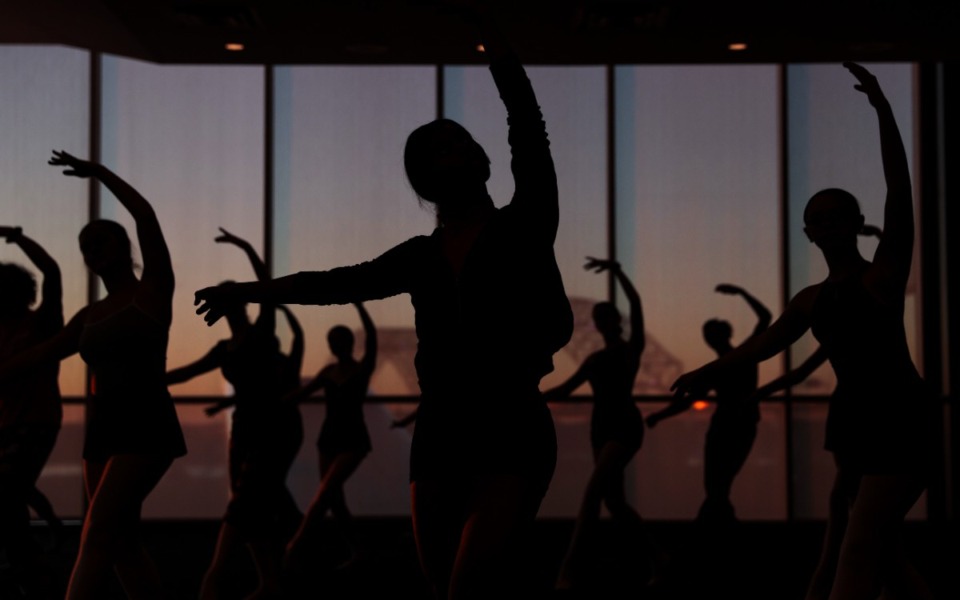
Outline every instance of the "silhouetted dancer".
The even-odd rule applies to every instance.
[[[226,319],[230,329],[230,338],[220,341],[205,355],[193,363],[170,371],[167,375],[168,384],[180,383],[219,368],[235,393],[205,410],[211,416],[233,405],[230,435],[229,462],[231,496],[221,525],[213,558],[203,580],[200,595],[201,600],[212,600],[223,597],[225,586],[230,583],[229,560],[232,550],[245,544],[255,564],[259,580],[258,588],[249,598],[273,597],[279,592],[283,543],[302,516],[286,485],[286,478],[302,442],[303,424],[298,406],[280,400],[298,386],[304,346],[302,329],[292,313],[284,307],[284,313],[294,334],[290,357],[283,356],[276,334],[276,304],[262,304],[255,322],[250,321],[245,303],[239,302],[226,307]],[[234,245],[244,251],[259,281],[270,280],[267,267],[249,242],[222,229],[215,242]]]
[[[784,349],[810,328],[826,352],[837,377],[837,389],[830,407],[830,445],[841,467],[860,476],[838,560],[836,576],[829,596],[830,600],[874,600],[882,591],[908,598],[930,598],[929,591],[905,559],[899,540],[905,514],[922,494],[930,475],[934,398],[914,366],[909,353],[903,321],[904,299],[912,258],[914,230],[912,192],[906,155],[891,107],[873,75],[856,63],[843,63],[857,79],[856,89],[864,93],[878,114],[883,167],[887,189],[882,236],[872,263],[862,258],[857,247],[857,234],[865,222],[856,200],[848,191],[832,188],[815,193],[804,210],[805,233],[822,251],[829,270],[825,281],[808,287],[793,297],[784,313],[766,333],[711,363],[679,378],[673,386],[678,395],[701,395],[724,370],[738,364],[762,361]]]
[[[422,393],[411,450],[411,485],[413,524],[422,567],[437,599],[528,597],[516,582],[525,559],[520,537],[528,533],[553,474],[556,458],[556,438],[551,414],[538,389],[539,380],[553,368],[552,357],[572,337],[573,317],[553,251],[559,216],[556,177],[542,117],[531,86],[519,61],[511,54],[484,16],[477,17],[492,73],[507,110],[515,189],[511,204],[496,209],[485,187],[491,171],[486,153],[461,125],[443,118],[416,129],[407,139],[404,160],[409,181],[420,198],[435,205],[440,225],[431,236],[416,236],[367,263],[320,272],[305,272],[267,282],[208,288],[197,292],[198,313],[213,324],[233,301],[280,302],[321,305],[354,303],[409,293],[416,312],[418,351],[415,361]]]
[[[35,486],[56,442],[63,415],[59,383],[59,360],[45,360],[0,380],[0,547],[6,550],[7,559],[31,597],[42,592],[44,576],[40,572],[39,550],[30,531],[29,506],[43,496]],[[42,301],[35,309],[31,308],[37,299],[37,284],[32,274],[16,263],[0,263],[0,363],[38,344],[53,338],[64,326],[61,272],[55,260],[35,241],[25,235],[20,227],[0,226],[0,238],[19,247],[42,274]],[[61,534],[62,524],[51,508],[42,515],[47,517],[55,547]]]
[[[838,414],[828,410],[826,449],[830,451],[836,467],[835,479],[829,495],[827,524],[822,547],[821,555],[807,590],[806,598],[813,600],[827,598],[833,584],[843,539],[848,523],[850,510],[856,497],[860,476],[859,472],[845,469],[843,464],[838,460],[833,447],[836,435],[833,431],[835,427],[828,415]],[[760,387],[754,396],[758,401],[770,396],[778,391],[797,385],[809,377],[823,364],[828,360],[827,352],[821,345],[795,369]],[[873,225],[864,225],[858,233],[862,236],[873,236],[880,238],[883,232]],[[836,389],[830,397],[830,405],[845,402],[836,397]]]
[[[609,270],[620,284],[628,300],[630,308],[630,337],[624,340],[621,314],[613,302],[601,302],[594,305],[592,312],[595,327],[604,339],[604,348],[591,354],[571,377],[543,394],[548,401],[567,397],[585,383],[589,383],[593,393],[590,438],[594,461],[594,468],[584,494],[571,542],[563,561],[555,585],[556,590],[567,590],[579,586],[583,579],[585,555],[590,549],[590,536],[595,530],[603,502],[613,518],[636,533],[641,533],[642,521],[638,513],[626,500],[624,486],[624,470],[641,446],[644,435],[643,419],[633,397],[633,387],[645,345],[644,321],[640,296],[617,262],[589,257],[584,269],[600,273]]]
[[[70,600],[102,597],[101,585],[114,567],[128,595],[135,598],[161,598],[160,578],[139,539],[138,528],[142,503],[176,458],[187,453],[178,418],[164,380],[168,334],[171,318],[174,277],[168,249],[153,208],[136,190],[104,166],[55,151],[48,164],[65,167],[64,175],[96,178],[112,192],[135,220],[144,265],[140,279],[135,276],[129,238],[120,223],[95,219],[80,231],[79,242],[86,266],[105,284],[106,296],[80,310],[54,338],[17,356],[3,366],[3,374],[41,361],[58,360],[79,352],[92,372],[94,391],[88,399],[83,453],[85,486],[89,500],[78,554],[65,597]]]
[[[351,555],[344,567],[361,557],[353,528],[352,517],[345,500],[344,485],[372,448],[363,413],[363,404],[377,360],[377,333],[373,322],[362,303],[355,303],[364,328],[365,350],[359,362],[353,357],[354,335],[350,329],[341,324],[331,328],[327,336],[330,351],[337,360],[321,369],[317,376],[306,385],[286,398],[287,402],[299,402],[320,390],[324,391],[326,412],[317,443],[320,469],[320,484],[299,528],[287,547],[287,565],[296,571],[302,564],[311,540],[315,538],[320,525],[328,509],[334,517],[347,541]]]
[[[705,498],[698,513],[698,521],[705,524],[731,523],[737,519],[730,497],[733,481],[744,465],[755,441],[760,414],[759,403],[753,396],[758,384],[758,369],[756,363],[741,363],[735,368],[728,368],[712,381],[715,408],[706,436],[704,451],[704,476]],[[773,317],[767,307],[741,287],[729,284],[719,284],[715,291],[725,294],[741,296],[757,316],[757,323],[745,343],[766,331]],[[724,320],[712,319],[703,324],[702,332],[706,342],[721,358],[734,349],[731,340],[733,332],[730,323]],[[653,428],[660,421],[688,410],[696,398],[692,396],[677,396],[667,407],[647,417],[647,424]]]

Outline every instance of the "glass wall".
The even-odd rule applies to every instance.
[[[271,73],[257,66],[166,66],[103,56],[99,89],[91,86],[90,54],[63,48],[2,46],[0,68],[8,84],[0,92],[2,224],[19,225],[53,254],[63,268],[67,317],[87,302],[87,275],[76,247],[76,235],[89,216],[88,184],[61,175],[44,163],[54,147],[85,157],[90,151],[90,89],[100,94],[99,129],[94,133],[103,161],[150,199],[163,225],[178,278],[168,363],[173,368],[197,360],[229,333],[225,322],[209,328],[194,314],[193,291],[228,279],[249,281],[254,273],[241,250],[214,241],[221,227],[248,240],[262,254],[269,239],[274,275],[360,263],[415,235],[429,234],[437,222],[428,204],[421,206],[407,181],[402,160],[405,138],[415,128],[441,115],[458,121],[470,131],[492,159],[490,191],[497,207],[507,204],[513,193],[505,111],[487,68],[471,66],[280,66]],[[646,415],[661,407],[676,376],[715,358],[700,329],[709,318],[729,321],[735,345],[749,336],[758,319],[743,298],[715,292],[721,282],[742,286],[778,315],[790,295],[824,277],[826,267],[802,234],[802,210],[809,195],[824,187],[846,187],[859,198],[868,222],[880,225],[884,192],[875,114],[840,65],[529,67],[528,72],[545,116],[560,187],[561,223],[555,248],[576,318],[573,341],[555,356],[556,369],[541,382],[544,390],[567,379],[590,353],[603,346],[590,317],[592,306],[609,296],[609,277],[583,270],[585,257],[614,255],[642,295],[647,344],[634,390]],[[413,365],[416,343],[410,299],[401,297],[368,303],[379,334],[380,356],[369,394],[387,399],[364,407],[374,449],[347,486],[351,509],[363,516],[408,515],[407,464],[412,428],[391,428],[391,422],[414,408],[418,387]],[[754,450],[734,486],[733,501],[742,519],[824,518],[834,465],[822,446],[825,401],[765,404]],[[218,370],[173,388],[191,453],[179,460],[148,502],[145,513],[152,518],[219,518],[228,496],[226,461],[229,412],[210,419],[193,403],[233,393]],[[646,519],[691,519],[703,498],[703,443],[714,408],[709,402],[647,431],[644,446],[627,470],[627,496]],[[578,401],[551,405],[559,439],[559,462],[541,517],[574,517],[592,468],[589,440],[590,388],[583,386]],[[40,484],[64,516],[82,513],[79,453],[83,435],[83,408],[68,405],[61,438]],[[306,333],[305,382],[332,360],[325,334],[338,323],[356,331],[358,355],[365,340],[353,306],[292,308]],[[915,86],[913,65],[871,65],[893,105],[910,157],[915,158]],[[319,483],[315,441],[326,410],[322,403],[305,405],[305,444],[288,480],[304,508]],[[915,276],[908,291],[906,325],[914,357],[920,365],[919,282]],[[76,356],[63,364],[60,381],[67,397],[83,397],[85,370]],[[825,366],[793,393],[825,398],[833,388],[832,372]],[[107,190],[101,190],[100,213],[135,231],[132,220]],[[779,357],[760,366],[761,384],[781,374],[786,365]],[[805,338],[792,353],[795,365],[811,352],[815,343]],[[17,248],[0,245],[0,260],[26,262]],[[278,331],[286,349],[291,333],[281,317]],[[864,255],[871,256],[877,241],[863,239]],[[626,310],[619,291],[613,297]]]
[[[703,339],[702,326],[709,319],[725,320],[732,326],[732,344],[736,346],[752,334],[759,318],[741,296],[717,293],[716,286],[727,283],[742,287],[776,314],[781,309],[779,83],[776,66],[723,66],[653,67],[616,67],[615,89],[616,256],[635,276],[644,304],[648,344],[634,392],[643,395],[667,394],[676,377],[717,357]],[[662,518],[688,518],[695,515],[702,496],[703,439],[712,411],[689,411],[649,432],[636,463],[640,505],[651,503],[645,514]],[[785,518],[786,453],[760,450],[766,436],[783,430],[783,410],[772,406],[764,414],[759,440],[736,484],[736,490],[754,490],[749,506],[737,506],[748,518]],[[761,382],[781,374],[782,361],[770,360],[760,366]],[[782,489],[768,485],[771,480],[785,482]]]

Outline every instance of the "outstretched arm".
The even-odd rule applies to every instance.
[[[783,314],[763,333],[749,338],[741,344],[717,359],[695,370],[680,376],[671,387],[677,397],[703,397],[709,389],[714,388],[717,377],[727,369],[741,365],[761,362],[779,353],[802,336],[809,327],[811,310],[819,290],[819,286],[815,285],[804,289],[791,300]]]
[[[555,387],[543,392],[543,397],[545,401],[554,401],[569,397],[575,390],[588,381],[592,368],[591,358],[589,356],[575,373],[569,377],[566,381]]]
[[[64,151],[53,151],[53,157],[48,161],[50,165],[67,167],[63,174],[82,178],[93,177],[105,185],[131,215],[134,219],[143,261],[143,269],[140,281],[141,287],[146,288],[142,298],[137,299],[157,311],[157,317],[169,322],[171,315],[171,303],[175,282],[171,259],[156,213],[148,201],[136,190],[104,165],[77,158]]]
[[[167,385],[173,385],[185,382],[220,367],[223,360],[223,348],[222,343],[218,343],[205,355],[192,363],[167,371],[165,379]]]
[[[817,350],[806,359],[801,365],[757,389],[751,397],[755,400],[759,400],[770,396],[777,392],[798,384],[808,378],[821,365],[826,361],[828,357],[824,348],[821,345]]]
[[[420,246],[426,239],[414,238],[397,246],[371,261],[348,267],[342,267],[322,272],[303,272],[267,281],[238,283],[210,287],[199,290],[195,293],[196,312],[203,316],[208,325],[212,325],[222,317],[226,308],[235,302],[247,302],[267,304],[297,304],[320,305],[346,304],[384,298],[406,292],[409,288],[408,272],[411,265],[418,264]]]
[[[358,312],[363,325],[365,336],[365,351],[360,363],[362,369],[367,376],[371,375],[374,371],[377,359],[378,348],[378,344],[376,328],[369,314],[362,303],[355,303]]]
[[[36,312],[43,315],[52,327],[59,328],[63,326],[62,281],[61,271],[57,263],[37,242],[25,235],[20,227],[0,226],[0,238],[5,238],[7,243],[16,244],[40,271],[43,277],[42,286],[42,301]]]
[[[83,308],[55,335],[46,341],[33,346],[14,356],[0,364],[0,381],[45,362],[62,360],[78,352],[80,336],[84,326],[87,308]]]
[[[628,300],[630,308],[631,335],[628,342],[637,354],[642,354],[645,347],[644,319],[640,296],[630,280],[623,272],[620,264],[616,261],[599,259],[592,257],[587,257],[587,262],[584,268],[599,273],[610,269],[620,284]]]
[[[305,385],[285,395],[281,400],[282,403],[291,403],[296,404],[308,398],[318,391],[327,387],[331,381],[327,373],[327,367],[324,367],[312,380]]]
[[[914,221],[912,191],[908,162],[902,139],[891,107],[874,75],[857,63],[845,61],[844,65],[859,82],[853,87],[866,95],[869,102],[875,108],[878,118],[883,169],[887,190],[884,210],[883,233],[874,256],[873,265],[877,272],[877,282],[882,292],[901,298],[910,272],[914,239]]]
[[[664,408],[650,415],[646,419],[646,423],[649,427],[653,428],[661,421],[667,418],[673,417],[686,411],[693,405],[695,400],[691,395],[687,397],[676,397]]]
[[[730,284],[719,284],[716,288],[716,292],[733,295],[739,295],[746,301],[757,317],[757,323],[750,337],[755,336],[763,332],[769,327],[772,320],[772,315],[767,307],[744,289],[738,286]]]

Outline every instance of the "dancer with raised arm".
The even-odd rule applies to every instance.
[[[79,352],[91,371],[95,388],[88,400],[83,456],[85,488],[89,499],[78,555],[69,581],[66,598],[70,600],[102,598],[101,586],[114,568],[128,596],[135,598],[163,598],[161,581],[137,534],[142,503],[176,458],[187,453],[180,425],[164,380],[168,334],[172,313],[174,276],[166,242],[152,206],[136,190],[103,165],[76,158],[65,152],[55,150],[48,164],[65,167],[64,175],[97,179],[109,189],[134,219],[143,259],[142,275],[138,278],[134,271],[130,240],[122,224],[101,219],[88,223],[79,234],[80,251],[88,268],[103,281],[107,294],[79,311],[55,337],[14,357],[0,366],[0,378],[39,362],[62,359]]]
[[[286,478],[302,442],[303,428],[299,407],[280,400],[298,386],[303,354],[303,331],[288,308],[283,310],[294,334],[290,361],[281,353],[276,333],[276,304],[261,304],[256,321],[250,322],[245,303],[239,302],[227,307],[226,318],[231,333],[230,338],[220,341],[204,356],[193,363],[170,371],[167,375],[168,384],[181,383],[218,368],[233,387],[235,394],[209,407],[206,412],[211,416],[233,405],[229,457],[231,497],[222,523],[212,561],[204,577],[200,594],[201,600],[213,600],[223,597],[223,589],[230,581],[228,564],[232,549],[246,545],[255,564],[259,580],[258,590],[249,598],[271,598],[279,592],[284,526],[299,520],[300,514],[286,485]],[[244,251],[259,281],[270,280],[267,267],[249,242],[221,228],[215,242],[232,245]]]
[[[865,94],[878,116],[883,170],[887,187],[882,236],[872,262],[863,259],[857,247],[857,234],[865,222],[855,198],[848,192],[832,187],[812,196],[804,212],[805,234],[822,251],[829,270],[826,279],[799,292],[789,303],[783,315],[765,333],[706,366],[681,376],[673,385],[678,396],[699,396],[730,368],[772,357],[812,328],[836,372],[838,384],[830,408],[831,446],[841,467],[860,476],[840,550],[835,579],[829,594],[829,600],[874,600],[885,587],[885,593],[912,598],[930,598],[930,592],[906,562],[899,539],[904,517],[926,488],[929,474],[935,400],[914,366],[907,346],[903,318],[905,292],[913,255],[914,229],[912,191],[906,154],[892,110],[875,77],[860,64],[843,63],[858,81],[854,88]]]
[[[593,392],[593,408],[591,418],[590,437],[594,460],[594,468],[584,494],[571,542],[560,569],[555,585],[556,590],[574,589],[583,580],[585,552],[589,551],[586,541],[600,516],[601,503],[605,504],[613,518],[640,535],[642,522],[636,510],[627,503],[624,488],[624,470],[642,445],[644,434],[643,419],[633,397],[633,387],[645,345],[644,321],[640,296],[617,262],[589,257],[584,269],[599,273],[610,271],[620,284],[627,298],[630,309],[630,336],[624,340],[621,314],[613,302],[599,302],[593,308],[592,314],[595,326],[604,339],[604,348],[591,354],[571,377],[558,386],[544,393],[545,399],[550,400],[568,397],[584,383],[589,383]]]
[[[756,363],[744,363],[735,368],[727,369],[722,376],[715,379],[713,385],[715,408],[706,436],[704,451],[704,477],[705,497],[698,514],[698,520],[704,523],[728,523],[736,520],[735,511],[729,497],[734,479],[743,467],[755,441],[760,414],[759,404],[753,396],[758,384],[758,369]],[[757,322],[746,342],[763,333],[769,327],[772,316],[766,306],[741,287],[730,284],[720,284],[715,288],[718,293],[741,296],[757,316]],[[733,350],[731,339],[733,331],[729,322],[712,318],[703,325],[703,335],[707,344],[721,357]],[[696,398],[692,396],[682,396],[674,399],[666,408],[647,417],[647,423],[651,428],[664,419],[681,413],[690,408]]]
[[[39,550],[30,531],[29,506],[47,498],[34,486],[55,444],[62,420],[62,407],[59,383],[59,360],[46,360],[0,381],[0,549],[5,549],[7,559],[21,578],[21,583],[28,591],[42,589],[44,576],[39,572],[40,561]],[[35,308],[37,285],[32,274],[17,263],[0,263],[0,363],[31,347],[54,337],[64,326],[61,272],[55,260],[35,241],[23,233],[20,227],[0,226],[0,239],[19,247],[42,275],[41,303]],[[55,545],[61,525],[48,502],[39,504],[39,513],[49,519]]]
[[[418,345],[416,364],[422,394],[411,449],[411,488],[413,523],[421,564],[436,598],[457,600],[498,597],[530,597],[516,581],[524,570],[521,540],[531,527],[556,465],[556,440],[552,417],[538,389],[539,380],[553,368],[552,357],[572,336],[573,318],[553,250],[559,219],[557,183],[543,119],[527,76],[485,15],[474,13],[494,80],[507,109],[515,193],[509,205],[497,209],[486,190],[491,166],[484,150],[461,125],[443,118],[418,128],[407,138],[404,161],[409,181],[419,197],[435,206],[440,224],[431,235],[411,238],[369,262],[323,272],[304,272],[271,281],[202,289],[195,298],[208,324],[218,320],[232,301],[277,302],[324,305],[354,303],[409,293],[415,310]]]
[[[354,334],[347,326],[338,325],[330,329],[327,336],[328,344],[336,362],[323,367],[313,380],[286,398],[286,402],[300,402],[321,389],[325,397],[326,415],[317,441],[321,482],[297,532],[288,545],[287,564],[295,570],[304,563],[305,550],[328,510],[332,513],[347,541],[351,555],[345,564],[349,564],[360,558],[360,551],[352,525],[352,516],[346,504],[344,485],[372,448],[363,413],[363,404],[377,360],[377,335],[374,323],[362,303],[355,304],[364,329],[365,352],[359,361],[353,357]]]

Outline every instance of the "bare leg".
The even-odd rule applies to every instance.
[[[900,546],[900,531],[905,515],[922,493],[924,487],[917,478],[910,475],[868,475],[862,477],[859,490],[851,511],[847,532],[842,543],[835,582],[829,598],[833,600],[874,600],[881,593],[881,579],[885,569],[899,561]],[[912,595],[914,599],[923,595]]]
[[[466,516],[466,491],[461,482],[425,480],[411,483],[411,496],[412,518],[418,556],[421,567],[436,600],[448,600],[451,576]]]
[[[152,563],[140,544],[136,531],[139,524],[142,503],[172,463],[170,458],[139,455],[118,455],[112,457],[104,464],[86,462],[84,472],[87,491],[91,498],[83,527],[78,556],[71,575],[66,596],[67,600],[98,599],[101,585],[113,566],[128,596],[136,600],[162,598],[160,579]]]
[[[555,585],[555,589],[568,589],[573,586],[586,544],[587,537],[593,532],[600,513],[601,503],[609,490],[616,485],[616,481],[622,479],[624,469],[636,451],[616,442],[609,442],[600,449],[595,458],[595,467],[585,491],[569,548],[563,561]],[[638,513],[635,518],[640,519]],[[623,505],[627,505],[624,499]]]
[[[220,597],[222,587],[224,582],[223,578],[228,561],[227,558],[233,549],[242,544],[235,528],[224,521],[220,527],[212,561],[205,574],[201,584],[199,600],[215,600]]]
[[[859,477],[850,475],[838,465],[834,484],[830,494],[827,525],[820,557],[805,596],[805,600],[827,600],[834,581],[841,544],[847,528],[849,512],[855,498]]]
[[[516,559],[522,556],[523,537],[534,520],[541,501],[524,478],[514,475],[492,475],[479,478],[472,487],[467,504],[467,516],[462,530],[450,579],[448,600],[488,600],[492,598],[511,600],[529,597],[529,593],[520,587],[521,570]]]
[[[305,548],[305,540],[309,540],[313,535],[322,521],[336,494],[341,491],[344,484],[357,468],[365,457],[367,453],[353,452],[338,453],[330,463],[330,467],[323,476],[317,491],[309,507],[299,528],[287,546],[285,561],[289,567],[296,568]]]

